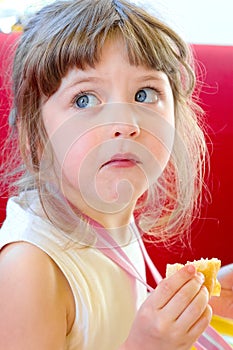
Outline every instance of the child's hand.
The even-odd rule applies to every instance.
[[[142,350],[153,350],[157,349],[162,350],[172,349],[181,350],[189,350],[208,325],[212,316],[212,312],[211,308],[208,304],[209,298],[209,294],[206,287],[202,286],[203,282],[202,275],[197,273],[193,266],[186,266],[172,276],[162,281],[155,290],[144,303],[138,312],[134,323],[132,329],[123,349]]]
[[[218,275],[218,279],[221,285],[221,293],[220,297],[212,297],[210,301],[214,313],[224,317],[231,318],[233,319],[233,264],[229,264],[221,268]]]

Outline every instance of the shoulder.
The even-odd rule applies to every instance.
[[[30,289],[36,287],[37,283],[42,282],[46,282],[46,285],[40,287],[51,291],[56,289],[57,285],[58,269],[56,265],[48,255],[39,248],[32,244],[25,242],[19,242],[6,245],[1,251],[0,256],[0,279],[7,277],[7,282],[9,283],[14,282],[20,288],[28,288]]]
[[[1,341],[5,342],[5,348],[17,346],[17,349],[41,348],[50,350],[55,349],[63,349],[60,344],[64,342],[70,326],[68,321],[71,303],[70,302],[71,293],[68,287],[68,283],[58,267],[49,256],[36,246],[28,243],[21,242],[19,243],[13,243],[5,247],[0,254],[0,317],[0,335]],[[57,329],[53,336],[51,334],[51,329]]]

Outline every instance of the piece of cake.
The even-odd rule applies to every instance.
[[[195,260],[191,262],[188,261],[185,265],[179,263],[171,264],[167,264],[166,271],[166,277],[168,277],[172,275],[183,267],[183,266],[192,264],[196,267],[197,271],[201,272],[204,275],[205,279],[204,285],[206,286],[210,294],[210,296],[219,296],[221,291],[221,286],[218,280],[217,279],[217,274],[221,266],[221,262],[220,260],[216,258],[208,259],[201,258],[200,260]]]

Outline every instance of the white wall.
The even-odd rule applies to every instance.
[[[142,1],[137,1],[143,4],[148,4],[148,8],[152,7],[158,10],[162,17],[188,41],[195,43],[200,43],[229,45],[233,45],[233,0],[146,0]]]
[[[159,12],[165,21],[171,25],[177,31],[183,36],[185,40],[195,43],[220,44],[233,45],[233,0],[131,0],[140,3],[145,6],[148,6],[149,9],[154,8],[155,12]],[[7,8],[11,8],[15,10],[22,10],[31,5],[31,6],[36,7],[54,0],[0,0],[0,19],[2,18],[1,13]],[[12,24],[14,23],[15,19],[13,19],[11,23],[7,23],[9,32]]]

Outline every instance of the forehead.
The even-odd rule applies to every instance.
[[[104,45],[101,51],[99,59],[94,66],[86,65],[82,69],[78,67],[71,68],[62,80],[60,87],[64,86],[70,88],[74,85],[80,82],[92,82],[96,83],[99,81],[106,81],[114,78],[117,80],[124,80],[124,78],[128,79],[133,82],[137,82],[155,80],[161,83],[169,85],[169,79],[165,73],[149,67],[145,65],[137,65],[130,62],[126,46],[122,40],[108,40]]]

